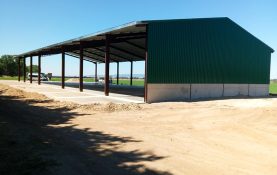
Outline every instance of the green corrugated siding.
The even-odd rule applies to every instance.
[[[148,83],[236,83],[241,84],[245,83],[262,84],[268,84],[270,75],[270,58],[271,54],[270,49],[266,48],[264,44],[244,31],[230,20],[226,18],[218,19],[185,20],[167,21],[157,21],[149,22],[148,27]]]

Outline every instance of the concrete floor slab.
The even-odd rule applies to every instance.
[[[111,86],[111,91],[119,92],[121,93],[110,93],[110,96],[105,96],[103,91],[101,91],[101,86],[95,86],[90,83],[84,83],[85,87],[90,87],[83,90],[83,92],[79,92],[79,90],[76,86],[78,87],[78,83],[70,83],[69,86],[64,89],[63,90],[60,86],[56,86],[60,83],[55,83],[51,84],[51,82],[43,83],[40,85],[37,84],[37,82],[33,82],[33,85],[28,82],[22,82],[6,80],[0,80],[0,83],[29,92],[34,92],[42,94],[46,96],[51,99],[62,101],[73,102],[79,104],[107,103],[111,102],[114,103],[144,103],[144,99],[141,95],[142,87],[136,87],[131,87],[131,91],[127,86],[122,87],[118,86]],[[131,95],[133,91],[137,96]],[[127,94],[121,94],[125,90]],[[95,90],[92,89],[95,88]]]

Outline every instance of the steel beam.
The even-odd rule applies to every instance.
[[[79,89],[81,93],[83,90],[83,46],[81,42],[80,47],[80,54],[79,52],[80,56],[80,62],[79,67],[80,65],[79,70]]]
[[[23,79],[25,83],[26,81],[26,59],[24,56],[23,61]]]
[[[41,83],[41,55],[39,55],[38,58],[38,85],[42,84]]]
[[[127,50],[123,49],[113,45],[114,46],[109,46],[112,48],[120,51],[124,53],[126,53],[133,56],[138,58],[143,59],[142,56],[136,54]]]
[[[146,32],[139,32],[135,33],[124,33],[114,34],[110,35],[111,37],[111,39],[113,39],[117,37],[130,37],[137,36],[146,35]]]
[[[84,52],[86,52],[92,55],[95,55],[102,58],[104,58],[106,57],[97,53],[89,52],[91,51],[84,50]],[[97,60],[96,58],[95,60]],[[98,61],[100,61],[99,59]]]
[[[134,26],[139,27],[147,27],[147,24],[143,23],[145,24],[142,23],[141,24],[137,24]],[[147,33],[147,32],[146,31],[146,33]]]
[[[111,43],[119,43],[131,40],[140,39],[147,37],[145,36],[147,35],[143,35],[139,36],[135,36],[123,38],[120,38],[112,40]]]
[[[105,58],[105,56],[99,55],[101,54],[91,52],[86,50],[83,51],[86,52],[90,54],[98,56],[102,58]],[[131,61],[130,59],[124,58],[121,56],[117,54],[111,53],[110,51],[110,55],[112,55],[120,58],[121,59]],[[105,54],[105,50],[100,48],[91,48],[97,50],[101,52],[104,52]],[[112,58],[109,59],[116,62],[120,61],[120,60]],[[99,59],[95,59],[95,60],[100,61]]]
[[[62,73],[61,71],[62,79],[62,89],[64,89],[65,85],[65,53],[63,50],[62,55],[62,71],[61,69]]]
[[[119,83],[119,62],[117,62],[117,86]]]
[[[144,102],[148,103],[147,102],[148,89],[147,84],[148,84],[147,80],[147,76],[148,62],[148,25],[146,25],[146,31],[145,46],[145,70],[144,85]]]
[[[70,56],[76,58],[80,59],[79,58],[79,56],[74,55],[73,54],[65,53],[65,55]],[[86,59],[84,57],[84,60],[90,62],[94,62],[92,60]],[[76,54],[78,53],[73,52],[72,53]],[[77,54],[79,55],[79,53]]]
[[[91,62],[96,61],[104,63],[102,62],[104,61],[95,58],[94,56],[94,58],[87,55],[82,54],[85,55],[83,56],[91,59],[92,59]],[[84,50],[82,51],[87,53],[96,55],[96,54],[95,53],[91,53],[88,51]],[[70,53],[76,54],[78,55],[81,53],[72,51]],[[75,56],[71,54],[72,55],[68,54],[70,56],[72,56],[78,58],[80,57]],[[104,60],[104,56],[100,55],[97,55],[98,56],[103,58]],[[89,60],[84,58],[84,60],[89,61]]]
[[[21,71],[21,67],[20,60],[22,59],[18,58],[18,81],[20,82]]]
[[[145,50],[145,48],[139,45],[129,41],[124,41],[127,43],[130,45],[131,45],[138,48],[142,50]]]
[[[131,61],[131,65],[130,76],[130,84],[132,87],[133,83],[133,61]]]
[[[33,64],[32,60],[32,56],[30,56],[30,74],[29,72],[30,78],[30,83],[32,83],[32,68]]]
[[[88,48],[101,47],[105,46],[105,40],[100,40],[96,41],[82,41],[83,44],[83,48]],[[132,36],[125,38],[112,39],[110,38],[109,40],[111,45],[112,42],[113,43],[119,43],[131,40],[137,39],[141,39],[146,37],[146,35],[142,35],[140,36]],[[71,49],[77,48],[75,47],[79,45],[72,45],[74,46],[70,46],[68,47],[69,51]],[[77,42],[75,43],[77,43],[81,42],[79,41]],[[77,49],[76,49],[74,50],[79,50]]]
[[[95,81],[96,83],[98,78],[97,77],[97,63],[93,63],[95,64]]]
[[[104,59],[105,57],[104,56],[97,53],[90,52],[90,51],[85,50],[83,51],[92,55],[95,55]],[[103,61],[98,59],[92,58],[93,59],[97,61],[101,61],[101,62]]]
[[[121,59],[131,61],[130,59],[126,58],[114,53],[111,53],[109,54],[120,58]],[[100,48],[92,48],[99,51],[105,52],[105,50]],[[112,60],[117,61],[119,60],[114,60],[114,59]]]
[[[75,41],[74,45],[62,45],[58,47],[49,49],[40,50],[39,52],[35,52],[33,53],[31,52],[24,55],[18,55],[22,57],[36,56],[41,55],[45,55],[60,54],[62,51],[62,47],[65,47],[65,52],[70,52],[74,51],[79,50],[80,41],[76,42]],[[82,41],[84,50],[86,48],[102,47],[105,46],[105,40],[99,40],[97,41]],[[131,40],[137,39],[141,39],[146,37],[146,35],[140,34],[141,35],[132,36],[124,38],[110,39],[110,43],[119,43]]]
[[[110,56],[110,36],[108,35],[106,35],[105,46],[105,78],[104,91],[106,96],[109,96],[109,72]]]

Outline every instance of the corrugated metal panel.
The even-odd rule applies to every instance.
[[[271,50],[251,35],[242,29],[227,18],[209,18],[211,19],[160,21],[149,22],[148,39],[148,83],[244,83],[265,84],[269,83]]]

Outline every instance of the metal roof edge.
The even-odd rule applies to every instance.
[[[207,17],[205,18],[187,18],[173,19],[169,19],[153,20],[143,20],[140,22],[144,23],[159,22],[168,22],[183,21],[198,20],[210,20],[225,19],[229,17]]]
[[[110,32],[124,28],[137,25],[140,24],[146,24],[160,22],[167,22],[172,21],[172,22],[176,21],[180,21],[199,20],[215,20],[222,19],[227,20],[231,22],[250,35],[260,42],[268,48],[269,48],[272,54],[274,51],[274,49],[273,49],[262,41],[249,32],[238,24],[229,18],[227,17],[210,17],[206,18],[195,18],[175,19],[170,19],[152,20],[148,20],[134,21],[127,23],[114,27],[109,28],[90,34],[85,35],[75,38],[67,40],[53,44],[43,47],[21,54],[17,55],[17,57],[22,57],[26,55],[30,55],[30,54],[38,52],[42,50],[47,49],[54,47],[58,47],[67,44],[71,44],[72,42],[81,41],[87,38],[94,37],[94,36],[107,34]]]
[[[260,42],[268,48],[270,49],[271,53],[275,52],[274,51],[274,49],[272,48],[264,42],[258,38],[254,35],[252,34],[241,26],[231,19],[227,17],[228,20],[234,24],[247,33],[256,39],[256,40]]]
[[[83,39],[95,36],[100,35],[106,34],[115,30],[117,30],[128,27],[144,23],[141,21],[131,21],[133,22],[126,23],[115,27],[111,27],[103,30],[101,30],[97,32],[85,35],[75,38],[67,40],[53,44],[39,48],[34,50],[17,55],[17,57],[21,57],[25,55],[28,55],[32,53],[37,52],[41,50],[46,49],[53,47],[61,46],[66,44],[70,44],[70,43],[83,40]]]
[[[275,52],[273,51],[275,50],[261,40],[249,32],[238,24],[232,20],[228,17],[208,17],[206,18],[193,18],[177,19],[169,19],[153,20],[148,20],[140,21],[146,23],[163,22],[170,22],[181,21],[198,20],[215,20],[222,19],[231,21],[232,23],[236,25],[243,30],[249,34],[264,45],[268,48],[270,49],[271,53]]]

